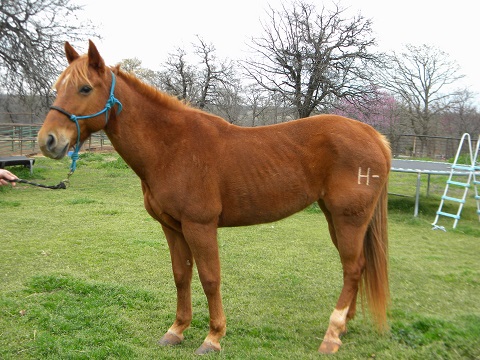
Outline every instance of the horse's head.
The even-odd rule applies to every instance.
[[[70,148],[74,147],[78,150],[81,143],[87,139],[91,134],[104,128],[109,114],[109,110],[113,105],[109,98],[113,98],[118,105],[120,103],[110,93],[113,89],[112,82],[114,75],[106,66],[95,45],[90,41],[87,55],[80,56],[67,41],[65,45],[65,52],[69,65],[58,79],[55,85],[57,96],[38,134],[38,143],[43,154],[49,158],[60,159],[64,157]]]

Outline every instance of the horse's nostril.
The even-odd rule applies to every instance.
[[[50,134],[47,139],[46,145],[48,150],[52,150],[55,146],[57,141],[54,135]]]

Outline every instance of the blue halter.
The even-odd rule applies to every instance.
[[[77,131],[77,141],[75,145],[74,151],[71,157],[72,159],[72,163],[70,169],[70,175],[76,170],[76,163],[79,157],[79,151],[81,146],[80,141],[80,127],[78,121],[95,117],[105,113],[106,119],[105,125],[108,125],[109,112],[112,107],[116,104],[118,109],[118,115],[122,110],[122,104],[114,95],[115,86],[116,82],[116,78],[113,72],[111,72],[112,78],[110,93],[109,97],[103,110],[93,114],[89,115],[85,115],[79,116],[72,114],[60,107],[54,106],[50,106],[50,109],[58,111],[66,116],[75,123]]]

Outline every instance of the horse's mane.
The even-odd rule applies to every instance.
[[[112,70],[115,74],[122,78],[126,83],[135,88],[136,91],[152,100],[154,102],[159,102],[164,106],[171,109],[180,109],[191,108],[189,106],[174,96],[165,93],[139,79],[135,74],[121,70],[120,65],[116,65]]]
[[[161,91],[139,79],[133,74],[120,69],[120,64],[110,69],[112,71],[140,93],[153,101],[158,102],[171,109],[181,109],[190,108],[189,106],[175,97]],[[81,83],[85,83],[92,85],[88,77],[88,71],[89,65],[87,55],[82,55],[78,60],[71,63],[69,67],[61,74],[54,85],[54,88],[58,90],[58,86],[61,84],[67,86],[71,84],[77,85]]]

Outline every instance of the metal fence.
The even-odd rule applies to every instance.
[[[37,141],[37,134],[42,125],[40,124],[0,124],[0,156],[25,155],[34,155],[40,153]],[[112,149],[111,143],[103,131],[93,134],[83,145],[81,150],[85,151],[104,150]]]
[[[452,137],[434,136],[401,135],[393,139],[389,139],[391,143],[392,153],[395,157],[399,158],[403,157],[408,158],[426,158],[434,160],[447,160],[453,158],[457,151],[461,138]],[[472,140],[472,147],[475,148],[478,137],[479,134],[471,134]],[[464,148],[462,149],[462,153],[468,153],[467,144],[464,144]]]
[[[390,139],[393,155],[398,158],[427,158],[435,160],[447,160],[454,157],[459,146],[460,138],[452,137],[406,135],[404,134]],[[0,156],[23,155],[33,155],[40,152],[37,142],[37,134],[42,125],[40,124],[0,124]],[[87,151],[104,150],[108,150],[112,149],[111,143],[103,131],[92,135],[82,146],[82,150]],[[471,134],[473,145],[474,148],[478,139],[478,134]],[[463,152],[468,153],[468,149],[464,148]]]

